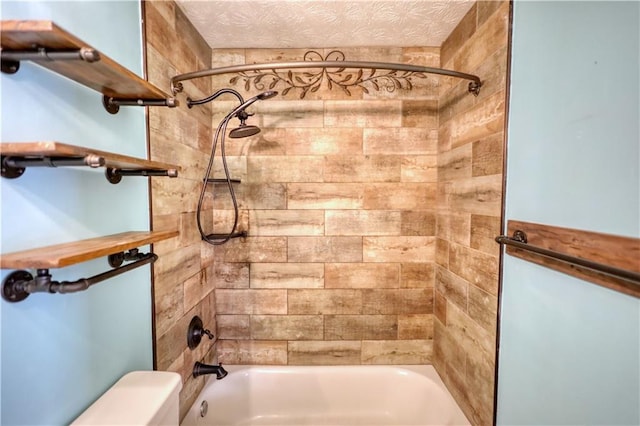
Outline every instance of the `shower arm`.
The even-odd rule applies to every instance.
[[[271,63],[238,65],[208,69],[177,75],[171,78],[171,90],[174,95],[182,91],[183,89],[182,81],[224,74],[243,73],[253,71],[260,71],[282,69],[299,69],[320,68],[325,69],[329,68],[338,69],[354,68],[358,69],[385,70],[424,73],[441,75],[469,80],[468,91],[477,96],[482,85],[480,78],[474,75],[451,70],[438,68],[396,63],[357,61],[335,60],[326,60],[322,61],[306,61]]]

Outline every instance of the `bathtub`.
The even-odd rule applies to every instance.
[[[183,420],[182,426],[255,425],[335,426],[366,425],[370,426],[435,425],[469,425],[468,421],[447,390],[432,366],[225,366],[229,374],[222,381],[209,376],[203,389]]]

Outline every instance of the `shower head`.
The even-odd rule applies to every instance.
[[[276,91],[267,91],[255,96],[260,100],[262,100],[271,98],[277,95],[279,93]]]
[[[255,135],[261,131],[257,126],[247,125],[242,121],[238,128],[232,129],[229,133],[229,138],[243,138]]]
[[[266,91],[251,98],[244,102],[230,113],[229,116],[236,116],[240,121],[240,127],[230,130],[229,137],[232,138],[243,138],[255,135],[261,131],[257,126],[246,125],[246,119],[253,114],[246,113],[246,108],[257,101],[271,98],[277,95],[278,91]]]

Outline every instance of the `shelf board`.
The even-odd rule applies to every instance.
[[[173,170],[180,171],[180,167],[175,165],[127,156],[94,149],[61,143],[53,141],[44,141],[42,142],[10,143],[0,143],[0,154],[3,156],[8,156],[34,158],[43,157],[82,157],[93,154],[104,158],[106,168],[123,169]]]
[[[64,267],[121,252],[160,241],[177,236],[179,231],[159,231],[155,232],[132,231],[112,235],[43,247],[0,255],[0,269],[47,269]]]
[[[165,100],[172,97],[100,52],[100,60],[91,63],[81,60],[31,60],[39,65],[93,89],[109,97],[125,99],[136,99]],[[50,21],[2,20],[0,29],[2,51],[20,51],[31,50],[35,47],[65,51],[92,47]]]

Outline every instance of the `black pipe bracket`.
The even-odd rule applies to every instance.
[[[73,281],[53,281],[48,269],[37,269],[36,276],[24,270],[17,270],[8,275],[2,282],[2,297],[5,301],[14,303],[24,300],[32,293],[69,293],[83,291],[93,285],[157,260],[158,256],[152,253],[139,253],[137,249],[132,249],[126,253],[122,252],[110,255],[108,260],[113,269],[88,278],[83,278]],[[125,261],[133,261],[123,266],[119,266]]]
[[[1,64],[1,73],[12,74],[17,73],[20,67],[20,61],[24,60],[39,61],[81,60],[90,63],[95,62],[100,60],[100,55],[98,51],[94,49],[85,47],[79,49],[65,50],[48,49],[43,47],[37,47],[31,50],[8,50],[4,49],[0,52]]]

